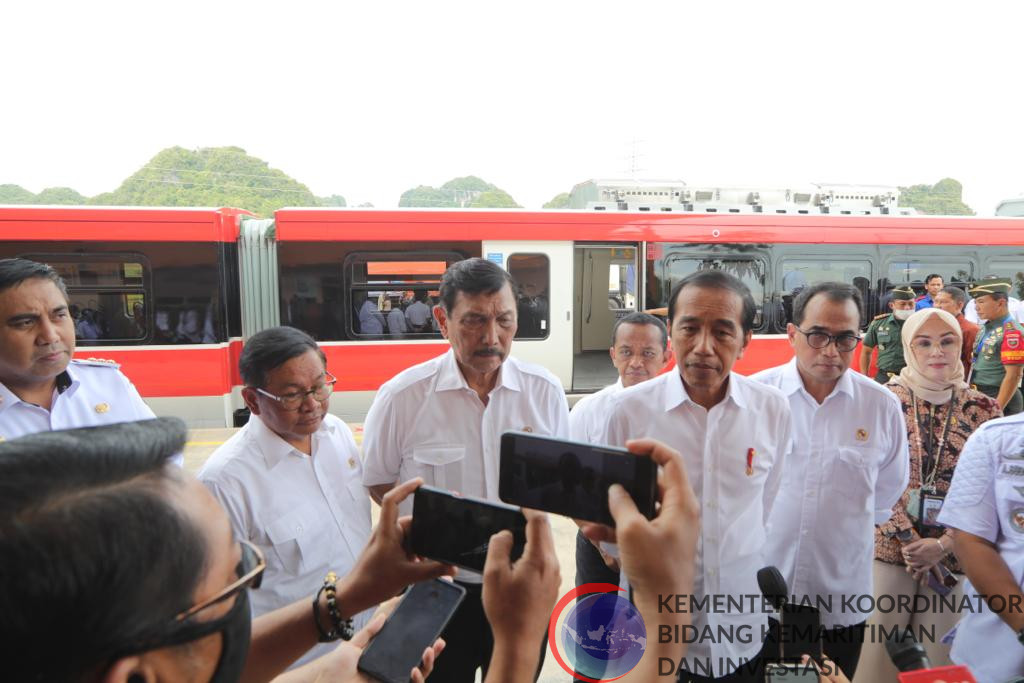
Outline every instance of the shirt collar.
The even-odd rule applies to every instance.
[[[441,361],[437,381],[435,385],[435,391],[444,391],[464,389],[470,389],[458,365],[453,349],[449,349]],[[521,373],[514,360],[510,356],[502,363],[496,383],[491,393],[501,387],[516,391],[521,391]]]
[[[789,396],[800,390],[806,391],[804,387],[803,382],[798,370],[795,356],[785,367],[782,374],[782,380],[779,388],[785,395]],[[843,393],[851,397],[853,396],[853,381],[850,375],[851,370],[847,369],[842,374],[837,382],[836,386],[830,396],[834,395],[838,393]]]
[[[682,380],[682,377],[677,368],[665,374],[664,410],[667,412],[684,403],[693,401],[688,395]],[[729,375],[727,393],[722,402],[730,400],[741,408],[746,408],[747,404],[745,387],[743,386],[744,378],[731,371]]]
[[[265,460],[268,469],[272,469],[285,458],[293,453],[297,454],[303,457],[309,457],[304,453],[300,452],[270,429],[258,415],[251,415],[249,422],[253,431],[253,435]],[[314,442],[333,427],[329,425],[326,415],[319,428],[312,436]],[[316,451],[315,447],[311,450]]]
[[[73,394],[75,389],[80,385],[80,381],[75,377],[70,364],[66,370],[59,374],[56,378],[56,389],[58,394],[68,393]],[[0,413],[10,406],[23,401],[4,384],[0,383]]]

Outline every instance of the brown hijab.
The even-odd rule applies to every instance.
[[[924,375],[911,347],[911,343],[920,327],[932,317],[937,315],[963,345],[962,331],[956,317],[936,307],[930,307],[913,313],[903,324],[901,335],[904,357],[906,365],[892,382],[906,387],[919,397],[934,405],[941,405],[950,401],[954,390],[962,390],[967,388],[963,365],[958,354],[952,375],[942,384]]]

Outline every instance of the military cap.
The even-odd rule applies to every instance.
[[[911,301],[915,300],[917,295],[909,284],[894,286],[890,293],[893,300],[906,300]]]
[[[969,295],[973,298],[977,298],[981,296],[999,293],[1008,295],[1011,289],[1011,281],[1009,278],[989,277],[975,282],[968,290]]]

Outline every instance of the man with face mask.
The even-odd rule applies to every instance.
[[[257,547],[235,537],[225,512],[197,480],[179,468],[166,466],[184,445],[186,429],[178,419],[161,419],[82,429],[35,434],[0,444],[0,623],[0,638],[5,646],[4,678],[19,681],[102,681],[106,683],[184,681],[227,683],[269,680],[317,642],[315,619],[331,620],[325,596],[319,593],[311,614],[312,585],[305,599],[253,621],[247,589],[258,587],[266,562]],[[410,583],[439,576],[449,567],[408,557],[402,549],[403,528],[397,517],[397,505],[419,482],[412,482],[385,497],[377,530],[353,571],[337,583],[338,603],[345,618],[390,597]],[[305,668],[289,672],[291,681],[355,680],[355,660],[368,639],[365,631],[359,638]],[[423,669],[409,675],[421,683],[441,645],[425,650]],[[75,633],[55,647],[53,638],[72,625]]]
[[[872,322],[863,338],[859,364],[861,372],[865,375],[869,374],[872,351],[878,348],[876,381],[883,385],[899,373],[906,364],[904,359],[900,335],[903,323],[915,310],[915,292],[908,283],[891,289],[890,313],[877,315]]]
[[[433,310],[443,336],[450,341],[451,349],[443,355],[402,371],[380,388],[365,420],[363,482],[376,500],[400,482],[421,476],[427,484],[472,496],[497,501],[501,432],[514,429],[547,436],[568,437],[568,405],[560,382],[544,368],[519,361],[509,354],[517,329],[516,283],[504,269],[487,259],[470,258],[451,265],[442,278],[439,290],[441,303]],[[467,589],[467,595],[443,635],[449,646],[438,662],[435,676],[446,683],[472,683],[478,668],[486,668],[493,644],[492,632],[484,616],[481,600],[481,575],[460,570],[456,580]],[[541,647],[542,634],[538,633],[534,646]]]

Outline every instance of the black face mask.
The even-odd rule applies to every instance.
[[[245,666],[250,646],[252,617],[249,600],[248,590],[242,590],[237,595],[234,606],[221,618],[225,623],[220,631],[222,638],[222,648],[217,667],[209,683],[238,683]]]

